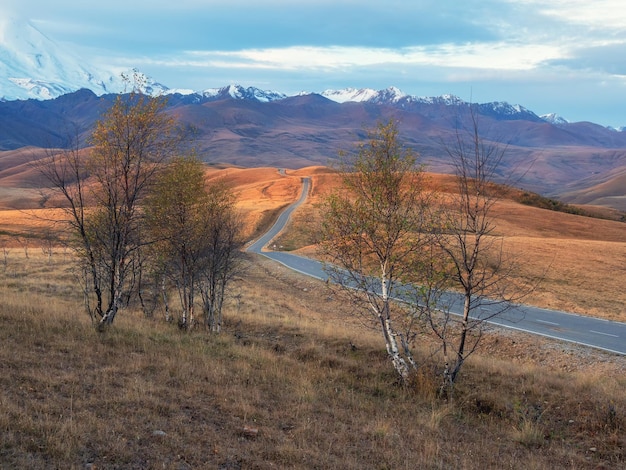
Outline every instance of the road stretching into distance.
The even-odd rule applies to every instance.
[[[626,356],[626,323],[588,317],[576,314],[523,305],[513,307],[502,314],[489,319],[487,323],[595,348]],[[322,262],[286,252],[263,250],[284,228],[294,210],[306,200],[311,185],[310,178],[302,178],[303,187],[301,197],[282,212],[272,227],[262,236],[247,247],[247,251],[265,256],[295,271],[325,281],[329,279]],[[462,303],[459,299],[451,300],[450,313],[459,314]],[[489,315],[489,305],[481,306],[482,314]]]

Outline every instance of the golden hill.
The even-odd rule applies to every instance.
[[[494,210],[498,234],[505,237],[505,249],[526,263],[525,277],[543,280],[537,290],[525,301],[537,306],[626,321],[626,292],[623,288],[623,282],[626,277],[626,225],[622,222],[586,217],[531,207],[515,201],[516,189],[506,189]],[[313,185],[309,199],[294,215],[291,226],[281,237],[279,245],[314,256],[316,250],[311,246],[317,218],[315,205],[323,194],[337,187],[339,180],[337,173],[329,168],[317,166],[295,170],[271,168],[242,168],[231,166],[210,167],[207,171],[207,180],[219,179],[232,188],[239,198],[239,206],[245,217],[248,238],[253,238],[271,222],[279,210],[297,199],[300,193],[302,177],[310,177]],[[32,168],[25,169],[0,177],[0,246],[15,248],[26,243],[36,247],[40,242],[38,238],[53,226],[53,221],[62,218],[62,211],[41,208],[41,192],[32,186],[38,181]],[[430,186],[446,192],[454,190],[454,180],[450,175],[429,174]]]

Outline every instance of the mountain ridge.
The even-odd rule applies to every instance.
[[[40,31],[32,23],[13,18],[7,17],[0,20],[0,101],[35,99],[48,100],[85,88],[89,89],[99,96],[111,93],[123,93],[139,84],[141,91],[154,95],[183,95],[192,100],[221,99],[226,94],[238,99],[254,99],[265,102],[285,99],[289,96],[279,91],[263,90],[250,86],[246,88],[236,84],[197,91],[177,88],[169,88],[135,69],[108,71],[89,63],[70,50],[61,46]],[[369,88],[347,88],[336,90],[329,89],[321,92],[302,92],[298,94],[316,93],[338,103],[357,102],[391,105],[407,109],[428,105],[466,106],[470,105],[454,95],[443,95],[432,97],[422,97],[406,94],[393,85],[379,91]],[[567,120],[555,113],[539,116],[522,105],[496,102],[478,104],[484,112],[491,112],[503,119],[507,115],[512,119],[542,120],[557,125],[570,124]],[[624,127],[618,128],[606,127],[613,130],[623,131]]]
[[[609,182],[626,164],[626,133],[614,131],[592,123],[551,124],[522,108],[506,108],[464,103],[446,98],[430,103],[398,100],[388,103],[377,103],[370,100],[337,102],[318,94],[302,94],[287,97],[261,96],[255,89],[227,86],[200,95],[174,93],[167,96],[167,109],[186,129],[193,129],[195,150],[200,158],[209,163],[224,163],[250,167],[275,166],[295,169],[313,165],[328,165],[337,159],[340,150],[349,151],[366,137],[365,129],[374,127],[380,121],[397,120],[402,143],[422,155],[422,161],[433,171],[447,173],[451,172],[442,143],[452,141],[473,108],[486,143],[503,146],[507,156],[501,168],[500,180],[504,182],[521,169],[522,174],[516,184],[534,192],[553,197],[562,195],[577,201],[576,192],[584,189],[580,181],[602,188],[612,186],[611,199],[594,198],[626,211],[626,193],[621,197]],[[67,148],[76,135],[86,146],[94,123],[119,95],[109,94],[98,96],[90,90],[85,89],[50,100],[0,101],[0,150],[10,150],[30,146],[45,148]]]

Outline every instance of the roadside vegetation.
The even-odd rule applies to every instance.
[[[206,182],[205,165],[187,149],[189,143],[175,118],[165,113],[166,99],[149,97],[134,91],[128,95],[120,95],[96,123],[90,139],[91,149],[81,149],[77,138],[72,148],[50,151],[48,157],[34,163],[45,184],[43,192],[60,200],[64,216],[59,222],[63,224],[62,239],[81,263],[76,280],[82,289],[84,306],[99,331],[111,327],[118,313],[137,300],[149,316],[159,303],[164,305],[166,318],[169,322],[170,290],[175,290],[181,306],[178,322],[182,329],[191,329],[199,322],[215,333],[220,331],[222,318],[221,309],[227,285],[234,274],[243,240],[241,222],[234,208],[235,198],[224,184],[218,181]],[[195,318],[197,300],[201,298],[201,323]]]

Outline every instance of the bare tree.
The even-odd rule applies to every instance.
[[[140,218],[139,203],[160,167],[178,148],[181,140],[173,119],[164,112],[165,101],[134,93],[118,96],[114,104],[97,123],[91,138],[93,149],[79,150],[78,139],[72,148],[54,154],[39,168],[50,184],[65,200],[69,223],[76,241],[73,246],[84,264],[83,271],[90,281],[85,284],[88,310],[93,319],[98,321],[100,327],[111,324],[128,295],[135,265],[133,259],[141,242],[138,231]]]
[[[43,255],[47,257],[49,263],[50,262],[54,253],[54,247],[58,242],[57,237],[49,228],[43,231],[41,238],[41,248]]]
[[[423,169],[417,166],[417,156],[399,143],[397,125],[392,121],[369,132],[367,142],[360,145],[356,154],[343,157],[342,188],[328,197],[322,205],[323,221],[321,229],[320,253],[330,262],[327,269],[331,279],[349,298],[356,314],[364,314],[375,322],[383,337],[388,355],[400,379],[405,382],[418,366],[411,350],[411,344],[415,337],[416,321],[406,313],[406,307],[393,301],[402,281],[411,276],[411,270],[422,256],[427,245],[429,192],[425,190]]]
[[[85,151],[81,151],[77,137],[72,140],[72,146],[66,150],[51,151],[47,158],[37,163],[36,166],[46,180],[65,202],[64,210],[67,216],[67,223],[73,236],[68,238],[82,265],[79,271],[83,274],[79,276],[85,297],[85,305],[90,316],[94,319],[96,315],[102,316],[102,306],[103,302],[100,279],[96,254],[92,244],[92,238],[88,234],[88,220],[87,216],[88,192],[86,186],[87,175],[86,163],[87,157]],[[89,296],[91,292],[96,298],[96,306],[93,311],[90,306]]]
[[[504,312],[530,292],[532,286],[518,286],[512,277],[519,264],[508,257],[504,249],[503,238],[495,232],[496,224],[493,208],[500,198],[501,190],[494,182],[506,154],[507,146],[487,140],[480,134],[476,114],[470,112],[470,128],[457,130],[453,143],[444,145],[456,175],[457,187],[441,221],[442,232],[437,238],[437,247],[441,255],[432,258],[432,265],[438,274],[429,278],[442,280],[424,287],[435,300],[427,309],[429,325],[441,342],[445,364],[444,377],[444,387],[453,386],[467,357],[475,351],[479,343],[487,321]],[[450,308],[452,303],[460,303],[460,316],[450,314]],[[460,293],[460,302],[454,294],[444,292],[448,287]]]
[[[179,326],[189,328],[194,322],[194,309],[200,265],[201,252],[200,235],[204,229],[203,210],[206,197],[202,163],[195,159],[185,158],[178,158],[161,174],[146,200],[146,219],[150,236],[154,241],[151,248],[156,264],[156,270],[169,278],[178,291],[182,313]]]
[[[220,333],[222,324],[222,308],[225,297],[227,285],[241,269],[241,249],[243,245],[242,231],[243,223],[234,207],[235,200],[227,188],[219,183],[213,183],[208,189],[208,203],[205,217],[207,222],[202,266],[199,281],[205,319],[205,324],[212,332]]]
[[[30,258],[29,253],[29,239],[26,237],[16,236],[15,238],[16,242],[22,246],[26,260]]]

